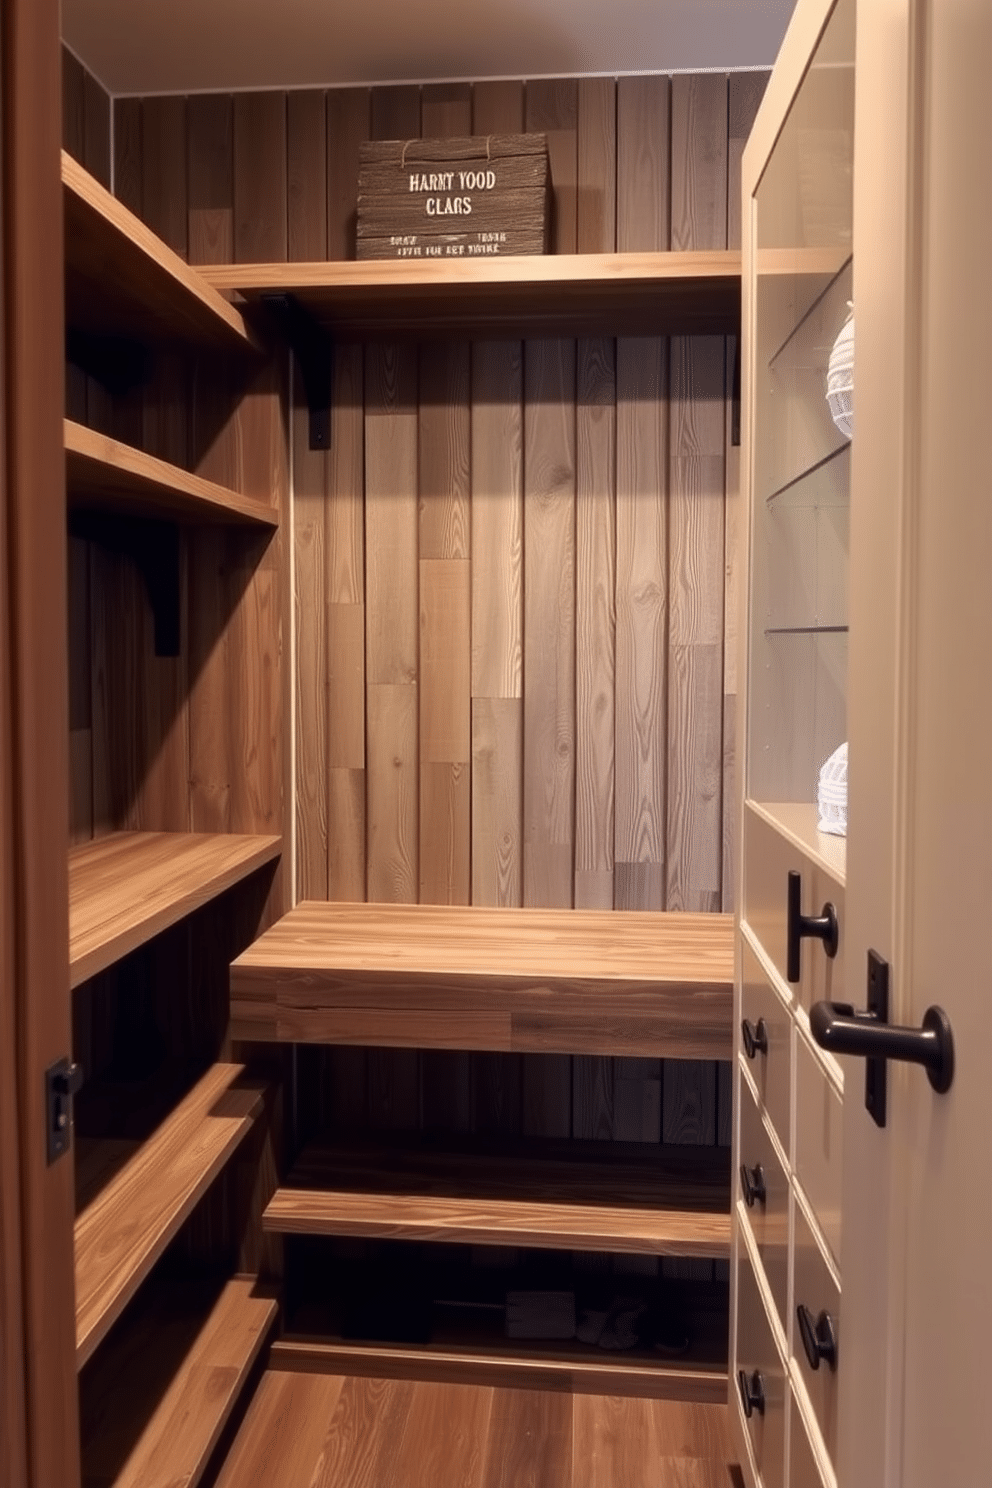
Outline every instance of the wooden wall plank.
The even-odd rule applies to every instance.
[[[85,116],[84,93],[86,71],[80,61],[62,45],[61,51],[62,147],[80,163],[85,163]]]
[[[617,107],[617,84],[612,78],[582,78],[578,84],[577,174],[577,252],[613,252],[616,247]]]
[[[472,702],[472,802],[473,820],[472,903],[483,905],[517,907],[523,903],[521,823],[522,819],[523,747],[523,716],[520,698],[476,698]]]
[[[89,172],[105,187],[110,190],[111,176],[111,100],[109,95],[93,75],[85,71],[83,87],[84,134],[84,155],[83,162]]]
[[[761,71],[731,73],[728,82],[728,172],[727,247],[738,250],[741,246],[742,203],[741,198],[741,166],[743,151],[771,73]]]
[[[327,257],[332,260],[354,259],[355,255],[357,188],[359,166],[358,149],[360,142],[369,138],[371,126],[371,91],[366,88],[328,90],[326,98],[327,133]]]
[[[421,91],[418,84],[375,86],[371,91],[371,138],[375,140],[402,140],[415,139],[421,137]]]
[[[615,903],[618,909],[665,909],[665,846],[667,811],[664,744],[667,736],[667,504],[668,456],[666,343],[655,338],[619,340],[617,346],[617,454],[616,751]]]
[[[673,250],[722,249],[727,246],[728,80],[724,73],[679,74],[672,79],[672,208],[671,243]]]
[[[296,692],[295,726],[296,898],[326,898],[328,894],[327,743],[327,631],[324,611],[327,586],[325,568],[328,453],[310,448],[307,398],[298,366],[294,370],[291,432],[294,492],[295,650]],[[324,94],[319,89],[290,92],[287,101],[287,139],[288,255],[291,260],[307,262],[324,260],[327,247],[327,131]]]
[[[193,95],[187,102],[188,164],[188,218],[187,237],[190,262],[198,264],[228,263],[234,259],[233,149],[233,101],[228,95]]]
[[[524,131],[524,84],[516,79],[479,81],[473,85],[473,133],[480,135],[495,133],[518,133]]]
[[[286,260],[288,246],[287,181],[286,94],[273,92],[238,93],[234,98],[234,249],[236,262],[281,262]]]
[[[578,215],[578,82],[568,79],[540,79],[527,82],[525,93],[525,128],[528,133],[542,132],[547,134],[550,169],[553,189],[552,253],[575,253],[577,249]]]
[[[670,106],[671,84],[666,77],[629,77],[619,79],[617,85],[617,248],[619,252],[662,251],[670,247]]]

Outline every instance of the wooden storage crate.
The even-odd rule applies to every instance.
[[[357,220],[357,258],[362,259],[479,257],[515,254],[542,254],[548,250],[550,223],[550,178],[545,134],[517,134],[365,143],[361,144]]]

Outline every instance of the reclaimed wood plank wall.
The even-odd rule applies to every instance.
[[[311,453],[300,391],[290,411],[294,500],[296,897],[717,911],[734,905],[732,796],[738,459],[730,438],[734,343],[721,338],[603,339],[341,346],[335,354],[332,449]],[[554,252],[713,248],[740,245],[740,154],[767,77],[745,73],[320,90],[116,101],[117,192],[136,163],[121,144],[140,126],[144,191],[129,202],[193,261],[353,258],[358,141],[530,130],[547,132],[555,192]],[[322,1115],[344,1125],[421,1126],[699,1143],[729,1142],[730,1083],[722,1067],[673,1062],[347,1050],[301,1050],[301,1120]],[[173,158],[183,186],[168,203],[150,191],[147,178]],[[78,126],[67,147],[86,153],[88,134]]]

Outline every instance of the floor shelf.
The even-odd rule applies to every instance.
[[[209,1279],[169,1279],[148,1288],[81,1375],[79,1387],[84,1488],[142,1488],[168,1483],[171,1488],[196,1488],[277,1318],[277,1302],[250,1278],[236,1277],[224,1283]]]
[[[279,836],[145,832],[123,832],[92,839],[69,850],[69,900],[70,984],[74,988],[278,856],[283,845]]]
[[[103,338],[111,336],[148,343],[187,343],[232,349],[254,346],[253,336],[240,312],[83,168],[63,150],[61,160],[64,217],[66,322],[70,328]]]
[[[305,902],[295,907],[233,962],[231,970],[232,1036],[245,1039],[472,1050],[730,1059],[732,1041],[733,921],[730,915],[496,909]]]
[[[64,425],[66,460],[67,499],[69,508],[133,517],[241,524],[266,528],[278,527],[278,513],[265,503],[211,482],[66,418]]]
[[[487,1151],[479,1142],[456,1152],[392,1139],[390,1147],[315,1143],[305,1149],[263,1213],[263,1227],[271,1232],[369,1237],[728,1259],[730,1233],[729,1150],[584,1142],[518,1143]]]
[[[246,1075],[243,1065],[219,1064],[212,1066],[144,1142],[131,1139],[77,1140],[77,1212],[75,1236],[77,1366],[82,1366],[91,1356],[209,1186],[251,1128],[263,1108],[265,1084]]]

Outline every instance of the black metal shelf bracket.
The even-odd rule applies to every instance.
[[[329,450],[331,442],[331,404],[333,377],[333,340],[329,334],[300,303],[293,294],[273,292],[261,295],[261,302],[277,321],[285,338],[295,353],[306,396],[309,413],[309,449],[314,450]]]
[[[83,1070],[80,1064],[71,1062],[68,1058],[63,1058],[45,1072],[46,1128],[46,1157],[49,1165],[65,1154],[70,1148],[72,1127],[72,1100],[83,1084]]]

